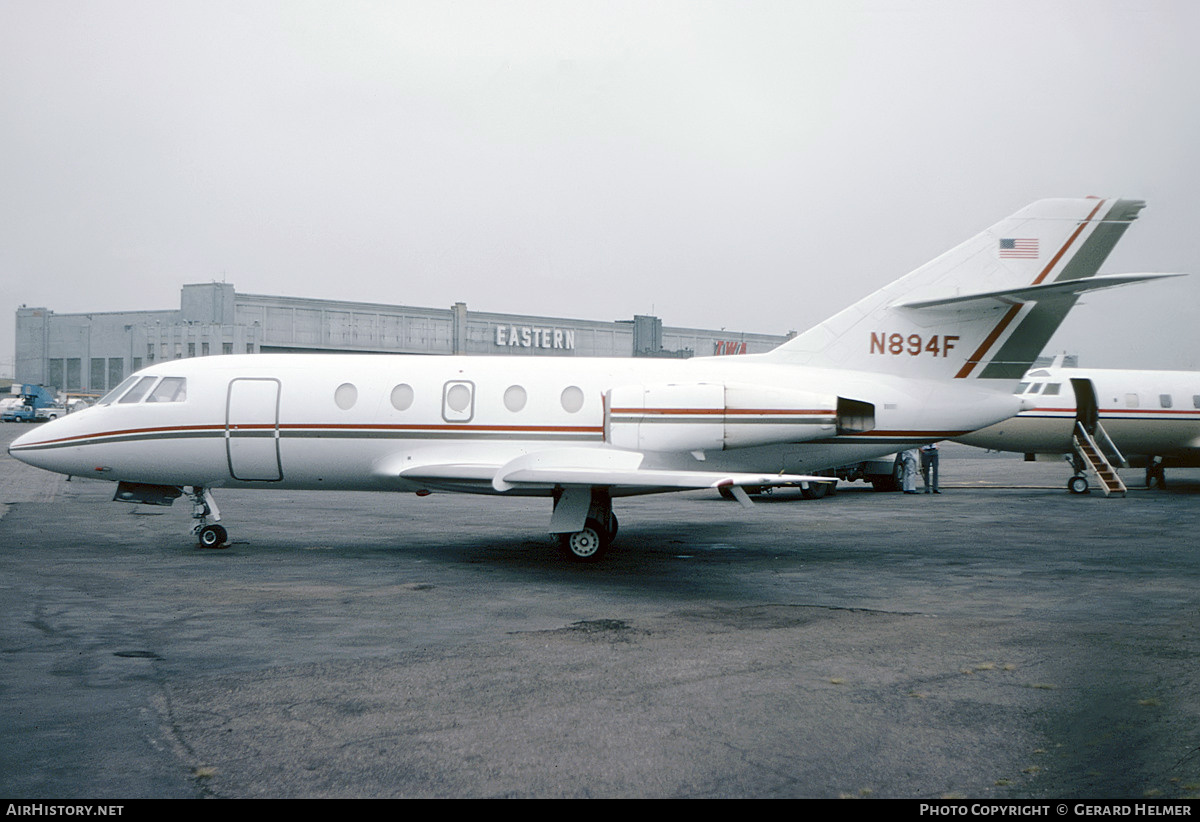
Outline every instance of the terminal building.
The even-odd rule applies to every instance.
[[[129,373],[163,360],[240,353],[312,352],[498,355],[591,357],[683,357],[766,352],[786,340],[787,336],[671,327],[664,327],[658,317],[646,315],[610,322],[469,311],[461,301],[446,309],[244,294],[225,282],[182,285],[179,310],[58,314],[44,307],[18,309],[16,317],[15,382],[47,385],[66,392],[99,394],[119,384]]]

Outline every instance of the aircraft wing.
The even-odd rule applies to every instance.
[[[793,486],[814,482],[832,482],[831,477],[793,474],[767,474],[642,467],[645,457],[644,453],[612,449],[562,448],[523,454],[501,465],[463,462],[443,462],[420,464],[398,471],[400,477],[413,480],[490,482],[494,490],[501,492],[533,486],[576,485],[675,490],[728,487],[739,490],[744,486],[774,487]]]

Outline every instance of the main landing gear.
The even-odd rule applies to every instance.
[[[560,546],[564,553],[573,560],[584,562],[596,561],[607,551],[617,534],[619,523],[612,511],[611,499],[606,489],[581,486],[570,486],[556,489],[554,496],[554,510],[551,523],[551,532],[558,535]]]
[[[192,517],[198,521],[193,530],[201,547],[214,549],[227,547],[228,533],[226,529],[217,522],[220,518],[219,510],[209,489],[201,487],[191,487],[189,494],[193,504]],[[208,521],[211,516],[213,523]]]

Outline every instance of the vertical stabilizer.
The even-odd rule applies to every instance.
[[[1042,200],[1032,204],[764,356],[805,365],[875,371],[914,377],[1016,381],[1031,365],[1080,296],[1070,281],[1093,277],[1145,203],[1137,200],[1083,198]]]

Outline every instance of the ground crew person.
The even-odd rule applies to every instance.
[[[922,446],[920,453],[921,471],[924,484],[924,493],[940,494],[938,487],[938,471],[939,453],[935,442]]]

